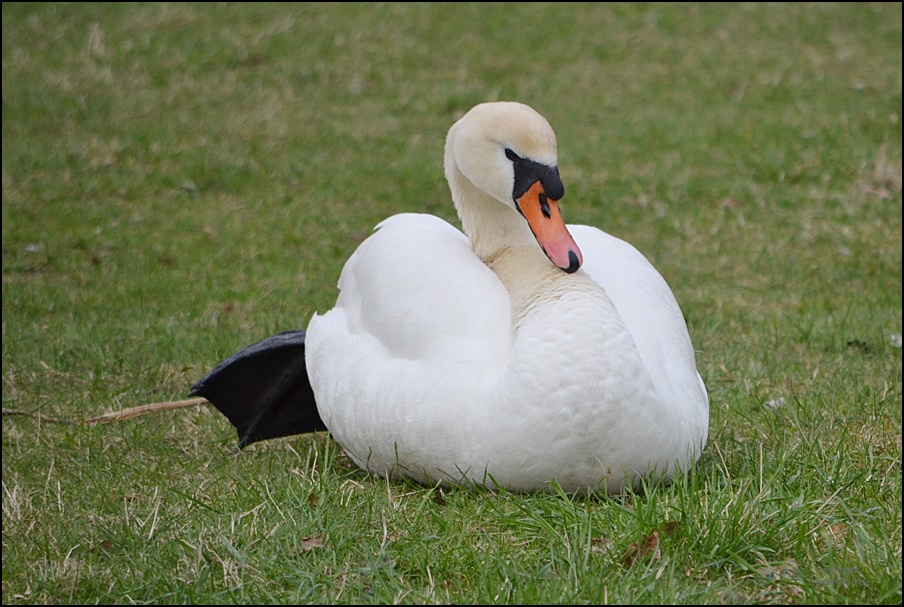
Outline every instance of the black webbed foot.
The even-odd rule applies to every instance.
[[[280,333],[243,349],[223,361],[192,387],[190,395],[204,397],[229,419],[238,431],[240,449],[258,441],[328,429],[319,416],[305,366],[305,330],[294,330]]]

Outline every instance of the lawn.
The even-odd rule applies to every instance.
[[[436,3],[213,4],[2,3],[2,395],[2,603],[892,603],[902,602],[902,96],[901,3],[790,4]],[[478,102],[506,99],[527,102],[556,129],[567,221],[594,225],[636,245],[665,276],[682,307],[711,398],[710,438],[699,464],[672,484],[614,498],[441,489],[373,478],[356,469],[325,434],[268,441],[238,452],[234,428],[213,409],[202,406],[90,427],[78,420],[142,404],[184,398],[192,385],[226,355],[279,331],[304,327],[312,314],[330,309],[343,262],[381,219],[398,212],[428,212],[458,224],[442,171],[443,140],[452,123]]]

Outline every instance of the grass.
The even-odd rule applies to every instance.
[[[498,494],[388,482],[361,474],[325,436],[293,437],[236,451],[234,431],[221,416],[203,407],[99,427],[52,424],[24,416],[3,417],[3,603],[747,603],[901,603],[901,382],[902,256],[901,3],[843,4],[248,4],[2,4],[3,407],[72,419],[185,395],[190,385],[227,354],[278,331],[303,326],[313,312],[331,308],[342,263],[377,222],[396,211],[429,212],[455,222],[441,168],[443,139],[454,120],[481,100],[516,99],[538,108],[557,130],[567,220],[596,225],[637,245],[669,281],[685,313],[711,399],[711,439],[698,466],[672,485],[622,497]]]

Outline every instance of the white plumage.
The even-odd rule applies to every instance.
[[[404,475],[422,482],[473,483],[519,491],[544,490],[556,481],[567,492],[591,490],[620,491],[626,479],[636,485],[641,476],[666,477],[696,461],[708,436],[708,401],[682,314],[667,284],[647,260],[630,245],[593,227],[558,225],[553,182],[558,181],[556,139],[547,121],[523,104],[502,102],[478,105],[453,126],[446,143],[445,172],[466,236],[446,222],[430,215],[402,214],[386,219],[347,261],[339,281],[340,294],[334,309],[311,320],[305,341],[307,370],[321,419],[355,463],[379,475]],[[527,184],[534,174],[545,176],[521,199],[518,183]],[[537,207],[532,213],[527,207],[530,192]]]

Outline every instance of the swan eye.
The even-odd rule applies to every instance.
[[[509,148],[505,148],[505,155],[513,163],[514,173],[513,199],[518,200],[535,182],[540,182],[545,194],[553,201],[561,200],[564,194],[564,187],[562,183],[556,166],[551,166],[533,161],[519,156]]]

